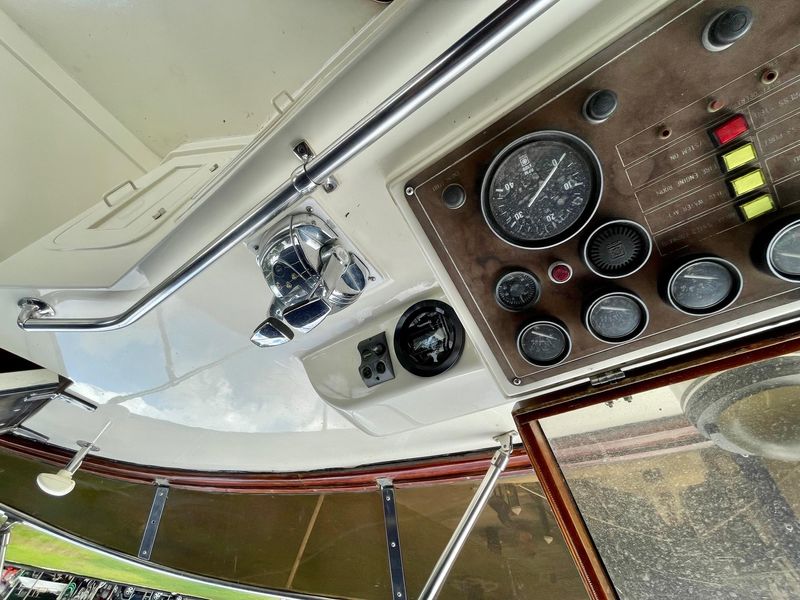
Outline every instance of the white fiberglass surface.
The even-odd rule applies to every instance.
[[[323,149],[490,12],[500,1],[411,1],[392,4],[395,17],[355,50],[346,70],[339,64],[262,139],[258,151],[132,271],[124,274],[127,291],[33,289],[4,280],[0,282],[0,345],[76,382],[75,390],[101,406],[94,414],[54,401],[27,423],[59,445],[74,449],[76,440],[90,438],[110,419],[113,423],[98,444],[103,456],[137,463],[195,469],[284,471],[344,467],[493,447],[492,437],[512,428],[511,399],[498,386],[480,340],[461,301],[448,291],[449,282],[437,275],[436,260],[420,242],[386,185],[406,176],[498,116],[656,8],[650,0],[585,0],[557,3],[553,9],[336,174],[340,184],[335,192],[318,198],[332,218],[381,274],[381,281],[349,307],[285,346],[258,349],[248,341],[253,330],[266,316],[271,297],[251,251],[240,244],[141,321],[123,330],[99,333],[26,333],[16,328],[17,299],[35,293],[54,301],[59,316],[103,316],[119,313],[278,186],[299,164],[290,151],[292,142],[306,137],[315,149]],[[331,407],[318,395],[321,379],[312,381],[301,360],[325,349],[425,297],[447,297],[465,321],[472,346],[461,361],[471,360],[469,373],[448,381],[445,390],[431,394],[436,385],[422,378],[398,377],[392,398],[381,405],[383,418],[413,425],[400,433],[372,436]],[[411,420],[406,413],[412,405],[420,412]],[[364,390],[352,389],[354,399]]]
[[[72,1],[0,0],[0,8],[31,36],[63,69],[159,156],[163,156],[182,143],[200,139],[253,133],[261,123],[278,114],[272,100],[281,93],[297,97],[299,90],[355,33],[385,8],[372,0],[156,0]]]

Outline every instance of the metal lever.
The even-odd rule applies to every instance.
[[[270,347],[284,344],[292,340],[294,335],[292,331],[285,324],[275,317],[269,317],[261,324],[256,328],[251,337],[251,341],[256,345],[260,347]]]
[[[311,299],[284,309],[282,314],[283,320],[293,328],[306,334],[322,322],[333,311],[329,300],[347,269],[352,261],[350,253],[340,245],[334,245],[329,248],[324,249],[319,253],[327,255],[320,274],[320,288],[313,293]]]
[[[321,280],[324,285],[324,297],[329,298],[352,261],[351,255],[346,249],[339,245],[335,245],[330,248],[328,260],[324,263],[321,273]],[[326,254],[326,248],[320,254]]]
[[[332,309],[329,303],[323,298],[313,298],[283,310],[283,317],[284,321],[294,328],[304,333],[308,333],[323,321],[330,313]]]

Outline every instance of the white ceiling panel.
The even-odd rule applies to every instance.
[[[381,11],[382,5],[372,0],[0,0],[0,8],[50,54],[73,78],[157,154],[162,156],[185,141],[252,133],[274,112],[271,100],[282,91],[295,92],[366,23]]]

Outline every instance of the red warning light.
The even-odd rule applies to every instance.
[[[721,124],[715,127],[711,132],[712,138],[717,145],[724,145],[736,139],[748,131],[749,126],[744,115],[740,114],[736,114]]]

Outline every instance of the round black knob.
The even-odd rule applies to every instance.
[[[713,51],[724,50],[743,37],[752,28],[753,16],[749,8],[741,5],[724,11],[713,17],[706,27],[703,38],[703,43],[706,48]]]
[[[601,123],[608,119],[616,110],[618,106],[618,99],[616,93],[611,90],[605,89],[594,92],[589,96],[584,104],[583,111],[584,116],[590,123]]]
[[[462,186],[455,184],[450,184],[442,191],[442,199],[446,207],[450,209],[457,209],[464,205],[466,198],[466,193]]]

